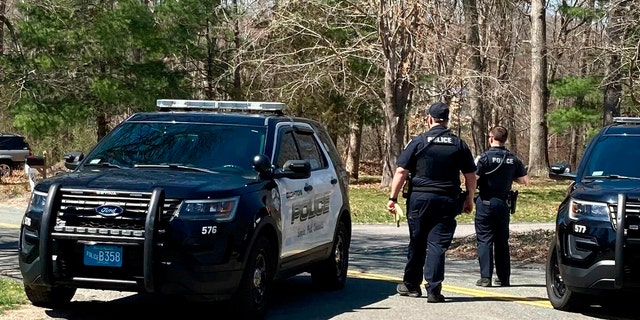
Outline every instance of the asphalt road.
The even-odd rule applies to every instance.
[[[546,295],[543,265],[513,263],[511,287],[480,288],[474,285],[479,276],[477,261],[447,259],[443,293],[447,298],[445,303],[432,304],[426,302],[426,297],[418,298],[401,297],[395,293],[396,284],[400,281],[405,261],[408,232],[406,225],[397,228],[393,225],[354,225],[348,279],[344,289],[332,292],[313,291],[308,273],[278,283],[275,298],[266,319],[269,319],[439,319],[637,319],[637,313],[631,304],[618,303],[603,305],[593,305],[581,313],[562,312],[551,308]],[[79,290],[69,308],[52,310],[28,306],[24,309],[9,312],[2,316],[3,319],[109,319],[120,317],[130,317],[135,310],[144,310],[146,317],[201,317],[204,313],[207,318],[228,318],[234,314],[225,303],[196,304],[174,299],[161,299],[149,295],[115,291]],[[22,213],[16,208],[0,207],[0,275],[20,280],[16,256],[18,225]],[[528,229],[551,228],[548,224],[536,225],[513,225],[512,230],[524,231]],[[459,225],[455,236],[465,236],[473,232],[473,225]]]

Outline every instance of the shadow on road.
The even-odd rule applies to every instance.
[[[390,296],[395,294],[395,283],[384,281],[353,278],[349,278],[344,289],[336,291],[317,291],[312,288],[310,276],[304,274],[283,281],[275,287],[275,294],[266,319],[329,319],[344,313],[349,313],[386,299]],[[137,294],[110,301],[74,301],[66,307],[53,310],[46,310],[46,314],[51,318],[62,319],[105,319],[130,318],[135,313],[143,313],[145,318],[165,318],[169,317],[188,318],[197,316],[208,318],[232,317],[234,313],[233,307],[227,302],[197,303],[187,301],[181,298],[157,297],[145,294]]]

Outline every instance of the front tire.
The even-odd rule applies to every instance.
[[[584,298],[581,294],[574,292],[565,285],[559,268],[559,260],[557,251],[557,241],[555,236],[551,243],[547,259],[545,274],[547,294],[550,302],[555,309],[566,311],[575,311],[580,305],[580,301]]]
[[[53,308],[63,306],[69,303],[75,294],[76,292],[76,288],[62,287],[53,287],[37,286],[25,285],[24,290],[27,297],[32,303],[35,306],[47,308]]]
[[[265,316],[271,293],[271,284],[273,279],[275,267],[273,251],[269,240],[262,235],[255,243],[248,257],[244,272],[241,280],[239,289],[234,298],[236,304],[240,314],[239,319],[260,319]]]
[[[349,255],[350,239],[350,235],[344,222],[340,221],[337,226],[335,237],[333,243],[332,251],[330,255],[326,260],[321,262],[311,270],[312,285],[317,288],[327,290],[336,290],[344,288],[347,277]]]

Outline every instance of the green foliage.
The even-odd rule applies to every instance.
[[[93,121],[97,115],[116,116],[125,112],[149,110],[155,108],[155,100],[161,97],[184,96],[188,94],[183,83],[185,74],[182,70],[174,71],[164,61],[166,50],[171,46],[156,22],[155,13],[143,3],[137,0],[119,1],[105,1],[89,6],[83,1],[52,0],[47,2],[27,1],[15,4],[23,17],[27,17],[16,22],[22,52],[10,52],[2,62],[17,75],[14,79],[23,92],[11,110],[15,117],[14,126],[27,134],[31,141],[62,133],[68,134],[70,124],[85,126],[87,121]]]
[[[584,124],[587,124],[592,127],[598,126],[601,116],[596,110],[590,109],[582,109],[575,107],[570,107],[568,108],[560,108],[548,113],[547,115],[550,131],[553,133],[563,133],[570,128]]]
[[[601,19],[607,15],[607,11],[603,9],[599,8],[594,8],[576,7],[568,5],[561,5],[559,8],[561,13],[569,17],[578,19],[586,21],[590,21],[597,20]]]
[[[2,277],[0,277],[0,315],[4,314],[4,311],[14,309],[19,305],[27,303],[27,299],[22,284],[14,280]]]
[[[587,125],[587,129],[597,126],[600,118],[599,106],[601,105],[602,97],[602,93],[599,89],[600,78],[588,77],[583,78],[579,77],[571,76],[559,79],[549,84],[552,96],[561,100],[567,100],[572,104],[571,106],[557,109],[548,113],[547,118],[551,133],[563,133],[570,128],[583,125]]]
[[[549,83],[549,87],[552,93],[552,96],[556,98],[583,97],[588,101],[596,101],[597,99],[601,99],[601,94],[598,89],[600,81],[600,78],[590,77],[582,77],[568,76]]]
[[[579,7],[573,6],[566,4],[562,4],[564,5],[559,6],[559,11],[564,15],[568,17],[574,18],[586,21],[591,21],[601,19],[607,15],[607,11],[601,8]]]

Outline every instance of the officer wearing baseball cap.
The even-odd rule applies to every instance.
[[[403,282],[397,286],[397,291],[401,296],[422,297],[421,285],[423,277],[426,281],[427,302],[442,302],[446,299],[441,293],[445,272],[445,253],[452,241],[457,224],[455,217],[462,212],[472,212],[474,193],[476,186],[476,166],[470,150],[466,143],[447,128],[449,119],[449,107],[444,102],[435,102],[426,111],[428,124],[430,129],[426,132],[412,138],[398,157],[396,164],[397,168],[393,177],[387,209],[394,214],[398,195],[405,180],[410,175],[411,190],[408,195],[406,214],[410,237],[407,256],[408,260],[404,269]],[[460,171],[464,175],[465,188],[468,192],[467,196],[461,197]]]

